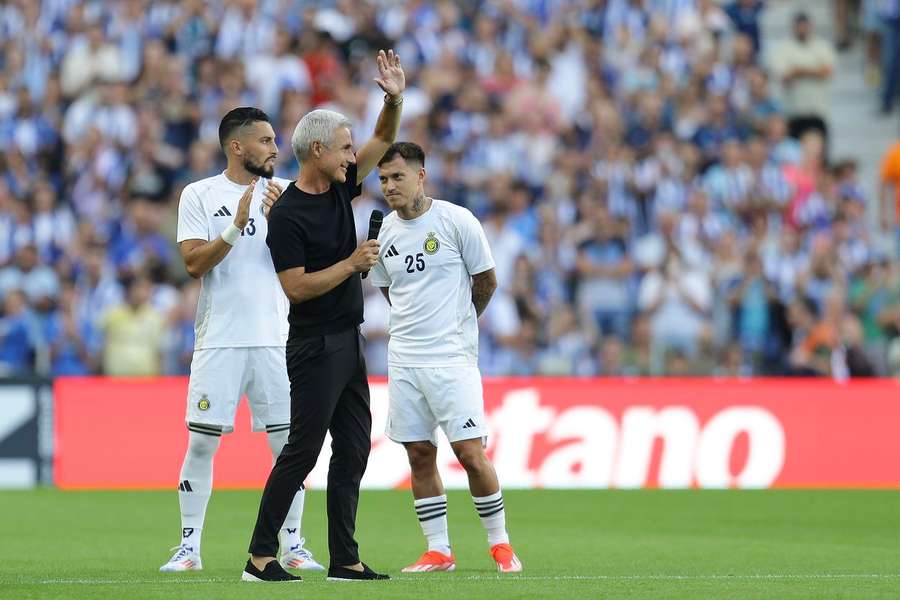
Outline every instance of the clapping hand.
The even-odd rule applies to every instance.
[[[263,215],[267,218],[271,208],[281,195],[283,193],[283,189],[279,184],[274,181],[270,180],[267,185],[263,195],[261,209]]]

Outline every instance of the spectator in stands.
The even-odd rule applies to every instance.
[[[87,30],[85,35],[75,41],[66,55],[62,63],[60,77],[63,95],[68,98],[74,98],[89,90],[91,85],[101,81],[118,81],[122,76],[122,58],[118,48],[107,40],[102,24],[98,22],[90,25]]]
[[[884,114],[888,114],[893,111],[894,102],[900,90],[900,0],[882,0],[879,6],[879,15],[882,20],[884,31],[882,50],[883,56],[883,87],[881,105],[881,109]]]
[[[629,250],[614,221],[605,208],[597,208],[594,217],[593,231],[590,237],[580,244],[576,261],[577,285],[576,300],[581,316],[602,335],[614,335],[620,339],[625,339],[628,333],[628,325],[633,305],[630,282],[633,271],[633,264],[629,254]]]
[[[0,318],[0,375],[7,376],[23,375],[32,372],[33,356],[37,345],[38,333],[27,300],[25,293],[18,289],[8,289],[3,299],[3,312]]]
[[[826,120],[829,94],[828,93],[829,81],[833,75],[834,57],[830,43],[816,36],[809,16],[802,12],[795,15],[793,25],[793,39],[783,42],[773,53],[774,69],[780,78],[784,89],[785,109],[790,118],[789,128],[790,136],[799,139],[808,129],[814,129],[820,132],[827,142],[828,130]]]
[[[889,234],[893,233],[895,240],[895,256],[900,255],[900,138],[888,150],[882,159],[880,177],[880,221],[883,231]]]
[[[574,310],[568,306],[561,306],[549,314],[549,320],[546,325],[545,346],[541,353],[537,373],[543,375],[567,376],[586,375],[592,374],[593,367],[590,362],[591,342],[591,336],[580,323]]]
[[[70,283],[63,284],[60,300],[59,310],[51,314],[45,322],[42,335],[44,343],[48,346],[50,362],[50,373],[54,376],[83,376],[95,373],[99,368],[97,350],[98,332],[90,323],[79,314],[77,309],[78,295],[77,287]]]
[[[762,362],[766,347],[766,343],[772,339],[770,327],[770,304],[775,298],[775,289],[765,277],[762,262],[758,255],[750,253],[745,258],[742,274],[735,281],[729,295],[729,299],[733,313],[733,337],[739,342],[741,350],[757,363]]]
[[[103,363],[103,373],[115,376],[148,376],[161,374],[161,352],[165,324],[164,317],[150,303],[152,291],[152,284],[146,276],[140,273],[126,277],[124,282],[125,294],[125,302],[110,311],[101,318],[101,327],[104,338]]]
[[[764,0],[733,0],[725,6],[725,11],[733,23],[736,30],[748,36],[751,40],[754,53],[758,54],[760,50],[760,21],[762,13],[764,9]]]
[[[0,270],[0,297],[4,296],[9,290],[20,290],[24,292],[30,302],[37,302],[44,298],[55,299],[59,292],[59,281],[57,275],[50,267],[40,264],[38,250],[36,246],[30,244],[22,247],[16,254],[15,263]]]
[[[663,355],[672,349],[690,356],[696,352],[700,338],[707,326],[708,314],[711,308],[712,292],[708,276],[704,270],[692,266],[671,250],[667,254],[660,268],[651,270],[642,279],[638,293],[638,307],[642,313],[650,317],[655,352]]]

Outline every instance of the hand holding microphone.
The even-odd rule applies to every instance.
[[[367,241],[360,245],[351,257],[355,256],[360,252],[359,263],[354,262],[354,267],[358,264],[364,268],[356,269],[362,273],[361,278],[366,278],[369,270],[374,266],[377,261],[380,249],[380,245],[377,240],[383,221],[383,213],[379,210],[373,210],[370,217]]]

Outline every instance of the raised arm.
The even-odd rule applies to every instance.
[[[380,76],[374,80],[385,93],[385,102],[376,124],[373,137],[360,148],[356,155],[357,169],[357,183],[361,183],[374,168],[387,149],[395,140],[398,132],[403,98],[402,94],[405,88],[405,76],[398,56],[390,49],[386,54],[382,49],[376,58]]]

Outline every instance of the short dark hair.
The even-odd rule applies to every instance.
[[[233,132],[237,129],[255,122],[271,122],[269,116],[263,111],[254,107],[239,107],[228,112],[223,118],[219,127],[219,137],[220,145],[224,148]]]
[[[423,149],[417,144],[410,142],[394,142],[387,150],[376,166],[380,167],[385,163],[389,162],[398,156],[402,157],[408,163],[417,163],[424,168],[425,162],[425,155]]]

